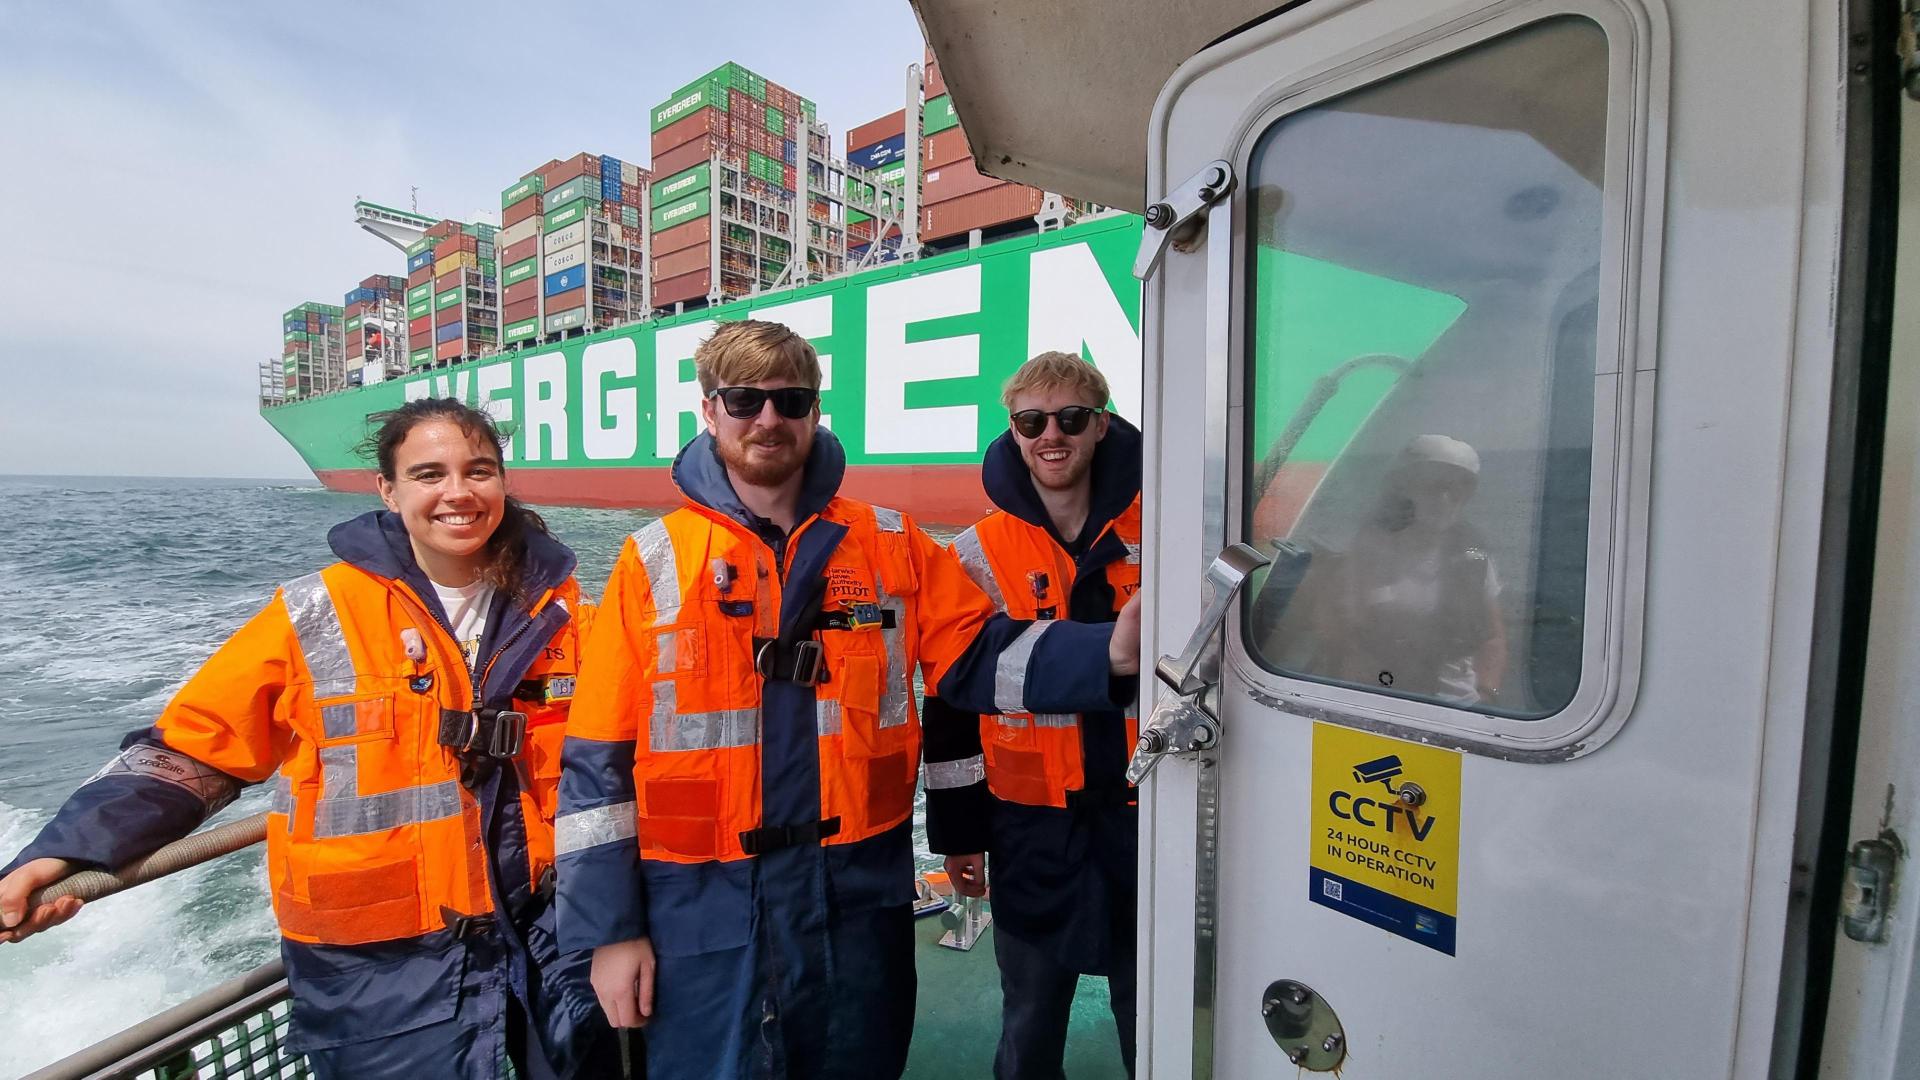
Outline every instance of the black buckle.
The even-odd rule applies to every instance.
[[[456,940],[487,933],[494,923],[491,915],[465,915],[450,907],[442,905],[440,912],[447,928]]]
[[[820,643],[811,638],[785,645],[777,639],[755,638],[755,670],[763,678],[770,680],[787,681],[806,686],[815,686],[823,682],[824,652]]]
[[[460,754],[472,754],[503,759],[516,757],[523,747],[527,723],[527,714],[509,710],[486,709],[467,711],[442,709],[438,743]]]
[[[782,826],[766,826],[741,832],[739,836],[744,852],[750,855],[758,855],[790,847],[808,844],[816,844],[839,833],[841,828],[841,818],[837,816],[800,825]]]

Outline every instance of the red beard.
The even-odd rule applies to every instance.
[[[804,446],[783,432],[771,435],[759,433],[740,439],[716,438],[716,447],[722,461],[734,475],[747,484],[758,487],[776,487],[788,480],[804,466],[811,445]],[[773,455],[749,452],[751,447],[780,449],[784,452]]]

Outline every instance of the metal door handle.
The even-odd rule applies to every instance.
[[[1219,712],[1217,685],[1200,675],[1200,667],[1232,607],[1235,597],[1252,572],[1268,564],[1269,559],[1247,544],[1235,544],[1225,549],[1211,562],[1203,580],[1212,588],[1211,598],[1180,656],[1161,656],[1155,664],[1155,675],[1177,695],[1160,701],[1143,727],[1126,775],[1130,783],[1139,784],[1166,753],[1203,751],[1217,743]]]

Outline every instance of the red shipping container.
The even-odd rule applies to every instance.
[[[437,277],[434,281],[434,291],[436,295],[464,284],[464,268],[456,268]]]
[[[360,287],[364,288],[377,289],[386,288],[388,283],[387,275],[374,275],[360,282]]]
[[[417,348],[421,344],[432,339],[434,326],[431,314],[410,320],[408,325],[409,333],[409,340]]]
[[[924,96],[928,101],[946,94],[948,90],[938,62],[929,51],[924,67]]]
[[[653,133],[651,139],[651,151],[656,159],[666,151],[682,145],[702,135],[711,134],[724,138],[728,135],[729,127],[726,113],[709,105]]]
[[[1005,182],[979,172],[971,160],[964,158],[926,171],[923,178],[922,195],[923,205],[929,206],[975,193]]]
[[[355,316],[364,315],[368,306],[366,302],[362,301],[347,306],[344,310],[344,318],[351,318]]]
[[[783,186],[790,191],[797,191],[797,172],[795,166],[789,165],[783,167]]]
[[[442,239],[457,234],[460,229],[460,223],[449,219],[442,219],[426,231],[425,236],[434,239]]]
[[[364,353],[363,344],[363,330],[357,329],[348,333],[345,338],[347,349],[350,354]]]
[[[665,307],[678,302],[703,298],[709,293],[710,279],[710,270],[703,269],[697,272],[654,282],[652,292],[652,302],[655,307]]]
[[[557,294],[545,297],[545,309],[547,316],[585,306],[587,291],[583,286]]]
[[[538,170],[543,182],[544,190],[551,191],[568,181],[582,175],[592,174],[597,177],[601,169],[600,156],[582,152],[562,161],[552,162]]]
[[[922,208],[920,235],[922,240],[933,240],[964,233],[976,228],[985,228],[1031,216],[1039,210],[1043,194],[1039,189],[1017,184],[1003,184]]]
[[[651,253],[657,257],[707,242],[711,236],[713,217],[709,216],[678,225],[661,232],[653,234],[651,242]]]
[[[502,228],[511,227],[541,212],[541,200],[538,194],[531,194],[502,210]]]
[[[503,269],[539,254],[540,234],[534,235],[500,250],[498,266]]]
[[[407,275],[406,283],[410,288],[423,284],[429,284],[433,279],[432,263],[429,263]]]
[[[662,177],[670,177],[709,159],[717,151],[722,159],[743,167],[747,159],[745,147],[735,145],[724,139],[709,135],[704,135],[656,156],[654,163],[657,174]]]
[[[845,144],[850,154],[853,150],[866,148],[904,134],[905,128],[905,110],[901,109],[872,121],[853,127],[847,132]]]
[[[442,361],[459,359],[465,352],[465,338],[455,338],[448,341],[440,343],[436,346],[435,353],[436,359]]]
[[[507,286],[501,293],[501,303],[509,305],[529,299],[537,298],[541,283],[539,275]]]
[[[478,238],[473,236],[463,234],[457,237],[450,237],[443,240],[433,248],[436,261],[458,253],[478,253]]]
[[[929,170],[954,161],[971,158],[971,150],[963,130],[957,126],[927,137],[923,140],[922,165],[923,170]]]
[[[435,328],[453,323],[462,321],[463,305],[453,304],[447,307],[437,309],[433,316]]]
[[[539,314],[538,296],[531,296],[515,301],[508,301],[502,311],[502,323],[507,326],[535,317]]]
[[[657,281],[696,272],[710,265],[711,247],[702,244],[654,258],[652,268],[653,277]]]

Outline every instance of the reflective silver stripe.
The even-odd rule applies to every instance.
[[[660,633],[656,637],[656,672],[664,676],[677,670],[678,632]]]
[[[759,742],[759,709],[755,707],[698,713],[677,712],[677,689],[669,679],[655,684],[655,702],[649,726],[649,747],[654,752],[675,752],[749,746]]]
[[[1008,609],[1005,600],[975,529],[970,527],[958,535],[953,542],[953,551],[968,574],[987,595],[997,611],[1004,612]]]
[[[842,731],[842,711],[840,702],[836,699],[817,700],[816,707],[817,735],[822,736],[839,735]]]
[[[986,775],[983,755],[975,755],[961,760],[945,762],[927,762],[925,766],[925,787],[929,790],[941,790],[965,787],[984,781]]]
[[[632,535],[638,554],[647,573],[656,610],[661,614],[656,623],[673,622],[682,603],[677,561],[667,526],[663,517],[654,521]]]
[[[1032,715],[1033,720],[1036,727],[1047,728],[1068,728],[1076,726],[1079,718],[1077,714],[1056,714],[1040,713]]]
[[[89,784],[109,776],[120,775],[140,776],[162,781],[190,792],[211,811],[227,804],[238,794],[238,784],[231,777],[189,756],[167,748],[138,743],[122,751],[85,782]]]
[[[462,811],[459,781],[455,780],[404,788],[365,797],[358,794],[357,745],[326,747],[319,750],[322,773],[322,792],[315,806],[314,835],[318,838],[331,838],[371,833],[458,816]]]
[[[1001,652],[996,663],[994,695],[996,707],[1003,713],[1026,712],[1025,697],[1028,669],[1031,656],[1040,639],[1054,624],[1051,620],[1034,622]]]
[[[347,702],[321,707],[321,714],[323,737],[330,739],[346,738],[357,734],[357,717],[358,711],[354,702]]]
[[[1137,543],[1127,543],[1123,541],[1127,553],[1125,559],[1126,564],[1138,565],[1141,560],[1141,545]]]
[[[905,638],[907,619],[904,602],[882,591],[877,594],[882,608],[895,613],[895,627],[882,630],[882,640],[886,655],[886,674],[881,696],[877,726],[883,729],[901,726],[907,723],[910,711],[911,689],[908,679]]]
[[[904,524],[903,517],[900,511],[894,510],[876,505],[872,507],[876,517],[876,527],[880,532],[895,533],[904,533]]]
[[[272,777],[270,785],[270,803],[269,812],[292,817],[294,809],[294,803],[291,779],[283,774],[277,774]]]
[[[561,815],[557,818],[555,826],[555,855],[563,855],[619,841],[632,840],[637,836],[636,802],[628,801]]]
[[[313,573],[282,586],[282,598],[314,683],[315,697],[329,697],[353,692],[355,669],[341,627],[337,609],[320,573]]]

